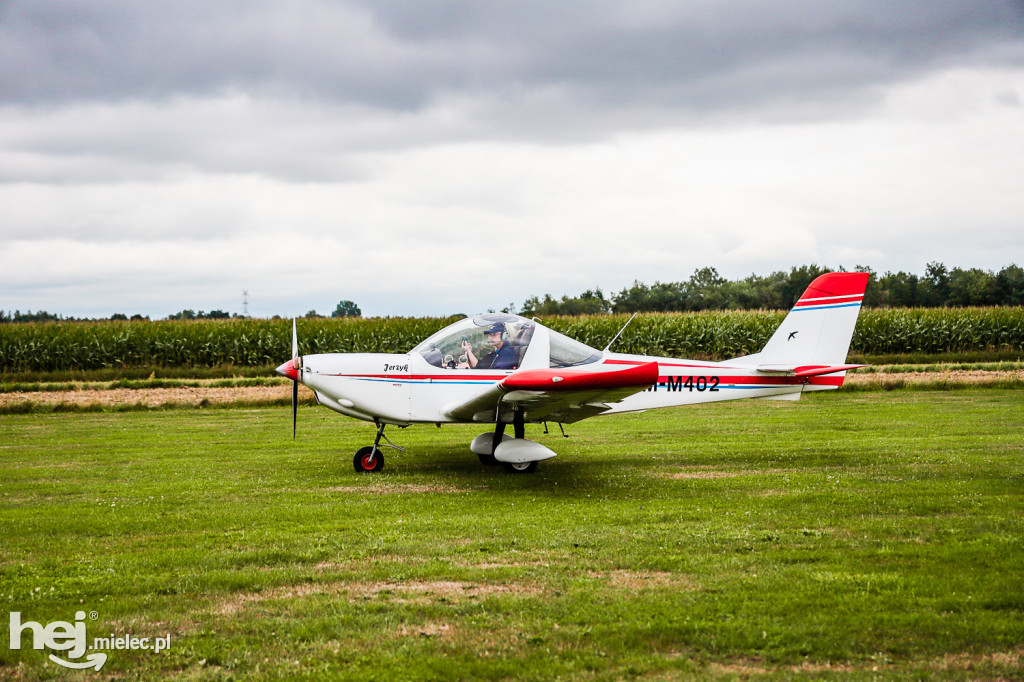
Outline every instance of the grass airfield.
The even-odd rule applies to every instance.
[[[115,678],[565,679],[810,677],[847,679],[1016,678],[1024,673],[1024,391],[977,389],[945,391],[840,392],[807,396],[798,403],[744,401],[593,419],[568,427],[569,439],[528,426],[527,435],[561,453],[529,476],[514,476],[479,464],[467,445],[482,427],[422,426],[387,431],[407,452],[387,451],[383,475],[356,475],[350,462],[355,449],[372,441],[373,427],[309,406],[299,409],[299,439],[293,443],[288,408],[0,415],[0,598],[25,621],[73,621],[76,609],[94,613],[87,636],[172,636],[168,652],[112,651],[100,673],[61,669],[32,647],[26,631],[22,650],[0,647],[0,678],[21,680]]]

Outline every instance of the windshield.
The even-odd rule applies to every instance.
[[[535,323],[519,316],[503,313],[492,313],[475,316],[455,323],[433,335],[413,349],[433,366],[450,369],[515,369],[520,366],[536,327]]]
[[[550,367],[555,368],[569,367],[597,362],[602,358],[602,353],[580,342],[553,330],[548,329],[550,337]]]

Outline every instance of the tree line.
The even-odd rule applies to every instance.
[[[109,320],[114,321],[150,321],[150,317],[139,314],[128,315],[121,313],[116,313],[107,318],[89,318],[58,315],[43,311],[34,312],[30,311],[23,313],[19,310],[11,312],[0,310],[0,324],[11,323],[54,322],[92,322]],[[197,312],[189,309],[169,315],[167,319],[174,320],[219,319],[241,318],[242,316],[231,314],[218,310],[213,310],[208,313],[201,310]]]
[[[79,322],[108,320],[119,321],[149,321],[150,317],[137,314],[130,316],[117,312],[108,318],[78,318],[53,314],[43,311],[22,313],[19,309],[9,313],[0,309],[0,324],[11,323],[52,322]],[[196,311],[186,309],[168,316],[167,320],[210,320],[233,319],[247,319],[245,316],[220,310],[213,310],[206,312],[202,310]],[[342,300],[336,307],[329,317],[361,317],[361,311],[358,305],[349,300]],[[310,318],[324,317],[312,310],[307,313],[305,317]]]
[[[97,318],[79,318],[54,314],[44,311],[33,312],[29,311],[23,313],[19,310],[11,311],[0,310],[0,324],[15,323],[50,322],[76,322],[97,321]],[[108,318],[99,318],[102,320],[149,321],[149,317],[138,314],[130,316],[117,313]]]
[[[713,267],[698,268],[687,281],[647,284],[635,280],[632,286],[606,297],[599,287],[574,296],[563,295],[559,300],[549,294],[527,298],[519,312],[525,316],[647,312],[680,312],[730,309],[745,310],[768,309],[785,310],[791,308],[810,283],[817,277],[834,269],[812,264],[792,267],[789,272],[777,271],[765,276],[753,274],[741,280],[727,280]],[[871,273],[864,301],[865,307],[924,308],[979,306],[1024,306],[1024,269],[1012,263],[996,272],[974,268],[948,268],[940,262],[927,263],[924,276],[901,271],[878,275],[870,267],[857,265],[854,271]]]

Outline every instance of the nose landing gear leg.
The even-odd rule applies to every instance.
[[[377,434],[373,445],[364,447],[358,450],[355,454],[353,462],[355,471],[361,473],[375,473],[381,471],[384,465],[384,460],[382,452],[380,442],[382,438],[387,442],[387,446],[403,452],[403,448],[394,444],[384,435],[385,423],[375,420],[377,427]]]

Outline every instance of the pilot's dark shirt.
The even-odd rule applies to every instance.
[[[504,342],[499,349],[493,350],[480,359],[476,369],[514,369],[518,363],[518,358],[516,353],[508,342]]]

